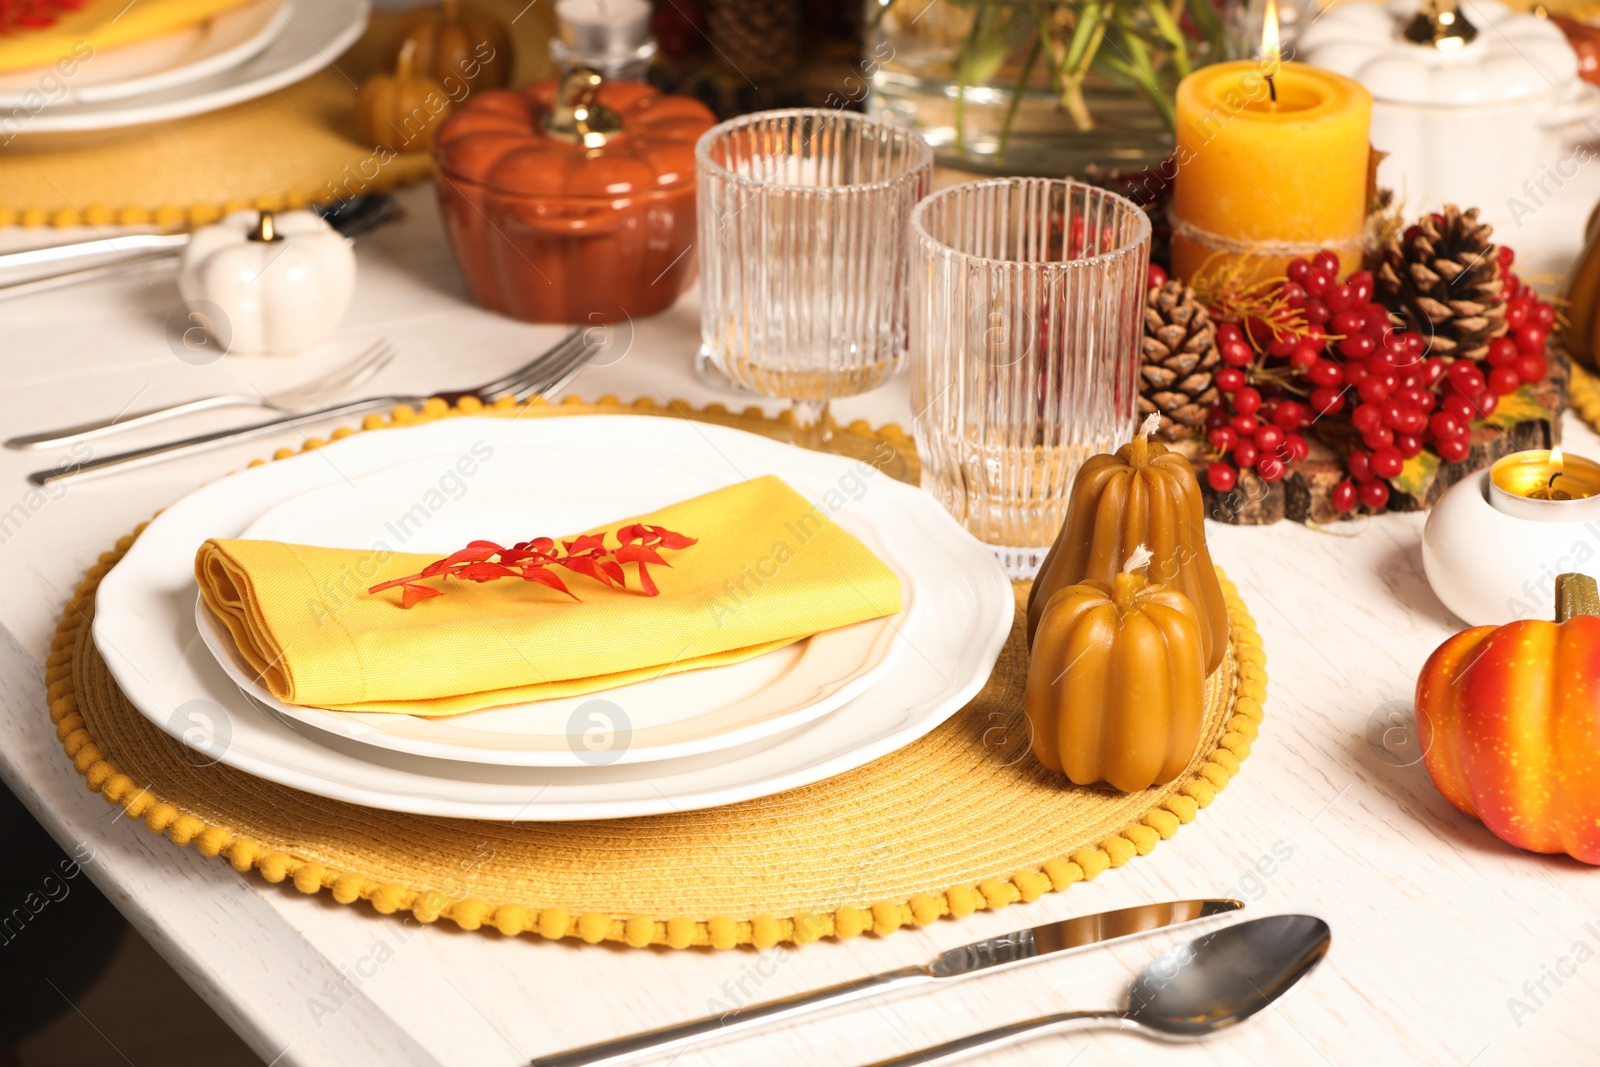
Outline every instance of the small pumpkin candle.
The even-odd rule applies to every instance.
[[[1032,643],[1046,606],[1054,592],[1089,580],[1112,584],[1137,546],[1147,546],[1151,554],[1148,577],[1183,593],[1192,603],[1200,620],[1205,669],[1208,674],[1221,663],[1227,644],[1228,620],[1220,584],[1206,546],[1202,495],[1191,465],[1183,456],[1148,438],[1157,424],[1148,418],[1139,435],[1115,453],[1093,456],[1079,469],[1070,494],[1066,520],[1031,589],[1028,607],[1028,637]]]
[[[1024,703],[1034,752],[1041,763],[1082,786],[1105,781],[1121,791],[1136,791],[1173,780],[1186,767],[1198,744],[1204,713],[1204,677],[1201,620],[1189,599],[1176,589],[1156,584],[1132,570],[1117,574],[1112,583],[1089,580],[1054,593],[1045,606],[1033,645]]]

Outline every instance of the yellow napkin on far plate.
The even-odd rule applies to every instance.
[[[272,694],[285,702],[343,711],[445,716],[500,705],[582,694],[686,670],[742,661],[824,630],[896,613],[901,609],[899,579],[870,551],[780,479],[767,476],[721,489],[643,516],[619,520],[591,532],[611,532],[633,521],[660,526],[699,540],[697,545],[661,554],[672,566],[649,569],[661,595],[640,594],[635,566],[627,565],[628,589],[618,590],[557,567],[579,603],[532,582],[510,577],[481,584],[442,577],[424,580],[445,593],[403,610],[399,589],[368,595],[366,587],[420,571],[439,556],[310,547],[268,541],[208,540],[196,554],[196,576],[206,604],[226,624],[242,654]]]
[[[0,72],[50,66],[62,61],[74,63],[91,62],[96,53],[107,48],[146,41],[185,30],[226,11],[240,6],[248,0],[108,0],[90,0],[80,10],[66,13],[51,25],[0,37]]]

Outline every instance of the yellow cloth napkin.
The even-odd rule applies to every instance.
[[[241,6],[249,0],[135,0],[92,0],[78,11],[67,13],[47,27],[0,37],[0,72],[49,66],[62,61],[92,61],[93,54],[115,46],[132,44],[183,31],[225,11]]]
[[[619,520],[591,532],[611,532],[636,520],[699,539],[696,546],[662,553],[672,567],[650,567],[661,595],[651,598],[639,593],[635,566],[629,564],[627,591],[557,569],[580,603],[531,582],[508,578],[482,584],[439,578],[425,580],[446,593],[403,610],[400,589],[368,595],[367,586],[418,572],[439,556],[309,547],[266,541],[208,540],[196,554],[196,576],[206,604],[227,626],[241,652],[273,695],[287,702],[335,710],[443,716],[507,704],[581,694],[686,670],[741,661],[824,630],[896,613],[901,607],[899,579],[880,559],[780,479],[768,476],[730,486],[643,516]]]

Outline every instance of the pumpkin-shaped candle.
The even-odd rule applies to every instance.
[[[1045,606],[1033,644],[1024,702],[1034,752],[1042,764],[1082,786],[1104,781],[1123,791],[1138,791],[1176,778],[1196,751],[1204,713],[1204,678],[1201,622],[1192,603],[1177,589],[1149,582],[1145,576],[1130,572],[1117,574],[1112,584],[1092,580],[1055,592]]]
[[[1208,674],[1221,663],[1227,644],[1228,621],[1220,583],[1205,543],[1203,498],[1188,459],[1147,438],[1152,425],[1148,420],[1141,434],[1114,454],[1099,454],[1085,462],[1074,480],[1064,524],[1032,587],[1028,608],[1028,634],[1032,642],[1047,603],[1056,591],[1089,580],[1111,584],[1138,545],[1147,546],[1152,557],[1147,574],[1152,581],[1177,589],[1190,599],[1200,620],[1205,669]]]

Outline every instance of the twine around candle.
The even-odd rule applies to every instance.
[[[1266,258],[1280,257],[1289,258],[1314,255],[1321,251],[1361,251],[1364,243],[1363,233],[1357,232],[1341,240],[1323,242],[1301,241],[1242,241],[1216,234],[1196,226],[1179,217],[1174,210],[1168,209],[1168,219],[1175,237],[1180,237],[1208,249],[1236,255]]]

